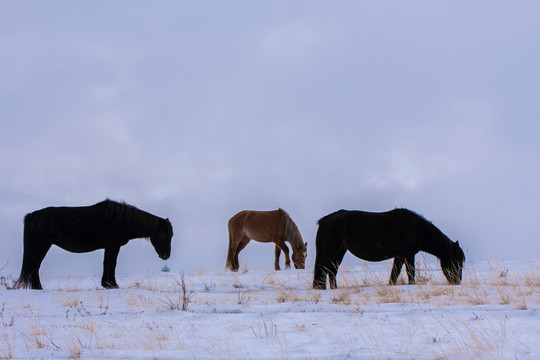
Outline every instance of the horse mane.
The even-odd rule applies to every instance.
[[[402,209],[408,211],[417,216],[421,220],[421,225],[424,231],[424,234],[429,234],[434,235],[439,238],[443,240],[449,244],[453,243],[451,239],[441,231],[438,227],[434,225],[432,221],[429,220],[422,215],[406,209]]]
[[[464,262],[465,260],[465,256],[462,250],[457,243],[454,242],[436,226],[429,220],[422,215],[407,209],[401,209],[409,212],[416,215],[422,220],[421,224],[425,237],[433,238],[434,236],[444,244],[443,247],[445,248],[439,248],[440,255],[439,257],[441,260],[446,259],[455,259]],[[456,246],[460,250],[456,251]]]
[[[284,221],[285,225],[285,236],[289,241],[293,249],[300,249],[303,245],[303,240],[301,236],[300,232],[298,228],[288,213],[279,207],[279,211]]]
[[[159,222],[157,217],[145,211],[141,210],[134,206],[129,204],[124,201],[120,202],[109,199],[107,199],[100,203],[99,204],[105,205],[110,219],[113,224],[113,230],[124,224],[134,228],[139,231],[143,231],[152,234],[157,227]]]

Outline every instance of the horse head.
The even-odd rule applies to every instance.
[[[305,269],[305,260],[307,256],[307,242],[301,242],[301,246],[295,249],[293,249],[292,260],[294,265],[296,269]]]
[[[455,285],[459,285],[462,280],[462,276],[463,264],[465,260],[465,256],[463,251],[459,245],[459,241],[451,244],[450,257],[441,258],[441,267],[444,274],[450,284]]]
[[[159,257],[164,260],[168,259],[170,257],[171,247],[171,240],[173,235],[173,231],[171,222],[167,219],[160,219],[157,231],[150,237],[150,241]]]

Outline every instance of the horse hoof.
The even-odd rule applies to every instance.
[[[106,289],[117,289],[120,287],[117,284],[107,283],[103,284],[102,283],[102,287]]]

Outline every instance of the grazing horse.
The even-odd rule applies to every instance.
[[[226,267],[233,271],[238,271],[239,267],[238,256],[239,252],[252,240],[267,243],[271,242],[275,243],[275,270],[280,270],[279,263],[279,257],[282,250],[285,255],[285,267],[290,268],[289,250],[285,243],[289,242],[293,251],[292,258],[295,268],[300,269],[305,269],[305,259],[307,255],[307,243],[304,243],[301,235],[297,227],[287,212],[280,208],[278,210],[270,211],[251,211],[247,210],[241,211],[232,217],[228,222],[229,238],[229,243]]]
[[[408,276],[409,284],[415,284],[415,253],[423,251],[438,257],[444,274],[450,284],[460,284],[462,279],[462,270],[465,256],[458,242],[453,242],[430,222],[421,216],[407,209],[395,209],[388,212],[376,213],[341,210],[328,215],[319,220],[319,226],[316,237],[316,256],[313,285],[314,289],[326,289],[326,276],[328,272],[330,288],[337,288],[336,275],[340,264],[347,250],[359,258],[369,261],[379,261],[394,258],[389,283],[394,286],[404,263]]]
[[[39,276],[39,268],[47,252],[53,244],[58,246],[65,250],[76,253],[90,252],[99,249],[105,249],[103,265],[104,269],[101,284],[104,288],[118,288],[115,277],[115,268],[120,247],[126,244],[129,240],[137,238],[149,238],[160,259],[168,259],[170,255],[173,232],[172,226],[169,220],[158,217],[127,204],[113,201],[109,199],[91,206],[81,207],[49,207],[27,214],[24,220],[24,250],[22,267],[19,279],[15,282],[15,288],[23,288],[42,289]]]

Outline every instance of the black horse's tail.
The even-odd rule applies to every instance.
[[[334,287],[335,285],[335,274],[341,258],[337,259],[339,251],[340,242],[339,241],[339,230],[340,224],[347,213],[345,210],[340,210],[323,217],[318,221],[318,228],[316,236],[316,258],[315,262],[313,287],[316,289],[325,289],[327,275],[330,271],[334,273]],[[332,278],[331,280],[331,287],[332,285]]]
[[[31,287],[31,275],[29,267],[29,253],[31,249],[31,234],[32,213],[26,215],[24,219],[23,242],[23,261],[19,278],[15,283],[13,287],[14,289],[18,289],[22,288],[26,289]]]
[[[322,218],[318,222],[318,227],[316,235],[316,256],[314,269],[314,273],[313,288],[318,289],[326,289],[327,265],[325,261],[325,257],[327,256],[325,249],[327,247],[327,243],[330,239],[328,237],[328,233],[329,219],[335,214],[329,214]]]
[[[324,249],[322,231],[320,223],[317,231],[316,238],[316,256],[314,268],[314,273],[313,288],[318,289],[326,289],[326,273],[323,262],[324,260]]]

